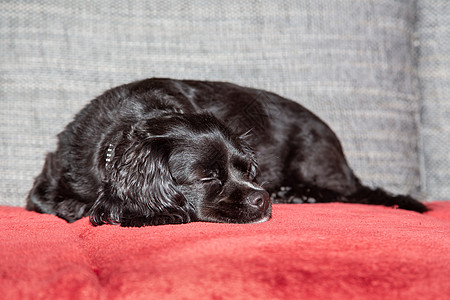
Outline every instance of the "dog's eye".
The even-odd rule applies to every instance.
[[[206,178],[201,178],[200,181],[202,182],[206,182],[214,180],[218,179],[217,178],[211,177],[204,177]]]
[[[204,177],[206,178],[202,178],[201,177],[200,182],[205,183],[221,183],[221,182],[218,178],[214,177]]]
[[[250,171],[247,171],[246,174],[245,174],[248,179],[248,180],[253,181],[255,178],[254,174]]]
[[[207,182],[220,181],[219,179],[219,175],[218,171],[217,171],[213,170],[215,171],[210,171],[204,174],[206,176],[202,178],[201,177],[200,181],[205,183]]]
[[[246,176],[247,176],[249,180],[253,181],[255,179],[256,175],[256,168],[252,163],[248,168],[246,172]]]

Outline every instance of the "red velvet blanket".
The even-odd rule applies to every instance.
[[[450,299],[450,201],[431,204],[433,211],[423,214],[383,207],[343,204],[274,205],[272,219],[266,223],[241,225],[231,224],[197,223],[138,228],[124,228],[117,226],[92,227],[86,218],[71,224],[52,216],[28,212],[21,208],[0,207],[0,299],[272,299]]]

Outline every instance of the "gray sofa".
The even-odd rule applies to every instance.
[[[0,205],[23,206],[33,179],[41,169],[45,153],[54,149],[56,144],[55,136],[89,100],[111,87],[146,77],[161,77],[229,81],[242,85],[270,90],[301,103],[313,111],[328,123],[340,137],[350,164],[365,183],[399,193],[409,193],[423,200],[448,200],[450,193],[449,142],[450,122],[450,2],[446,0],[376,0],[226,1],[93,1],[66,0],[62,1],[0,1]]]

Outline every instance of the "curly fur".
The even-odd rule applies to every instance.
[[[362,185],[348,165],[337,137],[325,123],[301,105],[272,93],[221,82],[183,81],[168,79],[149,79],[118,87],[108,91],[88,104],[58,136],[58,145],[56,151],[48,154],[41,174],[36,178],[27,200],[27,209],[56,215],[70,222],[89,215],[92,224],[119,224],[123,226],[137,226],[182,223],[197,221],[248,223],[267,221],[271,214],[271,203],[340,202],[386,205],[422,212],[427,210],[426,206],[409,196],[394,196],[381,189],[371,189]]]

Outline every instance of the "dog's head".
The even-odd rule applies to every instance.
[[[256,183],[257,167],[254,155],[244,137],[236,135],[214,117],[209,115],[169,114],[156,118],[152,118],[134,125],[113,142],[114,150],[109,149],[105,144],[104,150],[108,162],[105,172],[105,181],[99,195],[90,212],[91,223],[98,225],[108,223],[132,226],[154,225],[195,221],[204,221],[234,223],[254,223],[269,220],[271,213],[271,205],[268,193]]]

